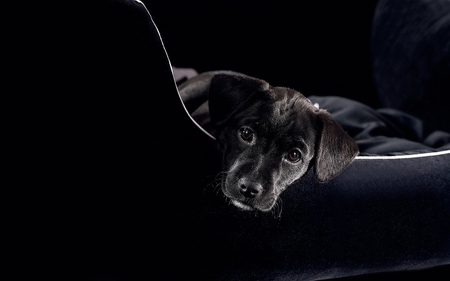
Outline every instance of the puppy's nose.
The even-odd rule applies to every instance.
[[[262,185],[256,182],[254,182],[246,178],[241,178],[238,183],[239,183],[239,185],[240,193],[244,195],[247,198],[254,198],[259,194],[261,193],[263,189]]]

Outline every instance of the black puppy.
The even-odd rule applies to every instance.
[[[327,111],[317,108],[303,95],[292,89],[280,87],[272,87],[265,81],[230,71],[218,71],[204,73],[192,78],[181,85],[179,91],[188,111],[197,122],[215,137],[223,154],[222,167],[224,171],[221,184],[222,191],[234,205],[244,210],[270,211],[275,204],[281,192],[301,177],[313,166],[317,180],[324,183],[336,176],[350,164],[358,153],[357,145],[331,116]]]

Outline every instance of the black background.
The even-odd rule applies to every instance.
[[[379,107],[372,75],[370,44],[370,33],[373,12],[377,1],[265,1],[261,0],[239,1],[163,1],[147,0],[144,1],[160,32],[171,62],[174,66],[194,68],[199,72],[214,70],[233,70],[263,79],[273,85],[293,88],[307,95],[338,95],[361,101],[374,107]]]

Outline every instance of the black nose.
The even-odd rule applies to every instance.
[[[239,185],[240,193],[244,195],[247,198],[254,198],[261,193],[263,189],[262,185],[256,182],[250,180],[246,178],[241,178],[239,181]]]

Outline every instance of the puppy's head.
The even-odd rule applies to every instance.
[[[315,108],[308,99],[298,92],[288,88],[272,87],[265,81],[242,75],[218,74],[212,78],[209,93],[209,105],[211,122],[213,133],[217,139],[219,148],[223,154],[222,167],[225,172],[222,181],[222,191],[236,206],[244,210],[252,210],[269,211],[275,204],[282,191],[305,174],[310,167],[314,166],[316,178],[321,182],[326,182],[338,174],[349,165],[358,153],[358,149],[355,143],[332,118],[328,112]]]

